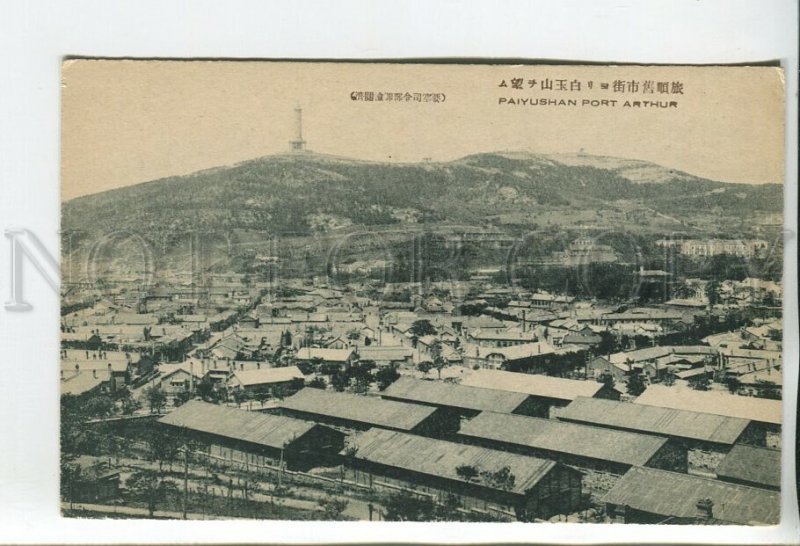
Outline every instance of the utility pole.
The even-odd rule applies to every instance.
[[[588,380],[588,366],[590,358],[590,353],[587,349],[585,356],[584,361],[585,359],[584,366],[584,380]]]
[[[284,449],[283,447],[280,451],[280,456],[278,474],[278,489],[282,488],[283,463],[284,457]]]
[[[184,476],[183,507],[183,519],[186,520],[187,519],[188,499],[188,446],[184,444],[183,448],[184,456]]]

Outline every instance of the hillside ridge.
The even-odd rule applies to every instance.
[[[365,161],[313,153],[270,155],[180,176],[173,176],[76,198],[62,204],[62,229],[104,233],[117,230],[141,232],[206,229],[236,229],[302,233],[325,232],[343,227],[454,222],[478,224],[535,223],[534,216],[559,211],[572,213],[584,211],[593,215],[605,210],[629,215],[630,211],[666,215],[679,223],[691,216],[709,211],[716,215],[744,218],[761,212],[780,213],[782,209],[782,184],[749,185],[713,181],[644,161],[583,154],[538,154],[514,150],[469,155],[452,161],[411,163]]]

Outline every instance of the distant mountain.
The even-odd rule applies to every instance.
[[[97,235],[123,230],[146,234],[190,230],[264,230],[302,234],[365,226],[450,223],[499,224],[512,217],[523,223],[540,213],[613,210],[619,212],[638,210],[647,217],[649,211],[677,222],[712,211],[715,215],[741,219],[766,212],[781,213],[783,185],[731,184],[705,179],[643,161],[578,154],[539,155],[520,152],[500,152],[471,155],[454,161],[407,164],[360,161],[312,153],[269,156],[182,176],[170,177],[79,198],[63,203],[62,228]]]

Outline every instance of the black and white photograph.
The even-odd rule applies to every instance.
[[[456,522],[775,526],[781,522],[781,467],[784,382],[784,70],[778,66],[670,66],[509,63],[129,60],[67,59],[61,67],[60,508],[63,517],[105,519]]]

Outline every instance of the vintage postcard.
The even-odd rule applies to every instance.
[[[111,518],[613,523],[776,526],[781,520],[781,482],[784,136],[784,78],[777,67],[99,60],[66,60],[62,70],[61,509],[65,517]]]

